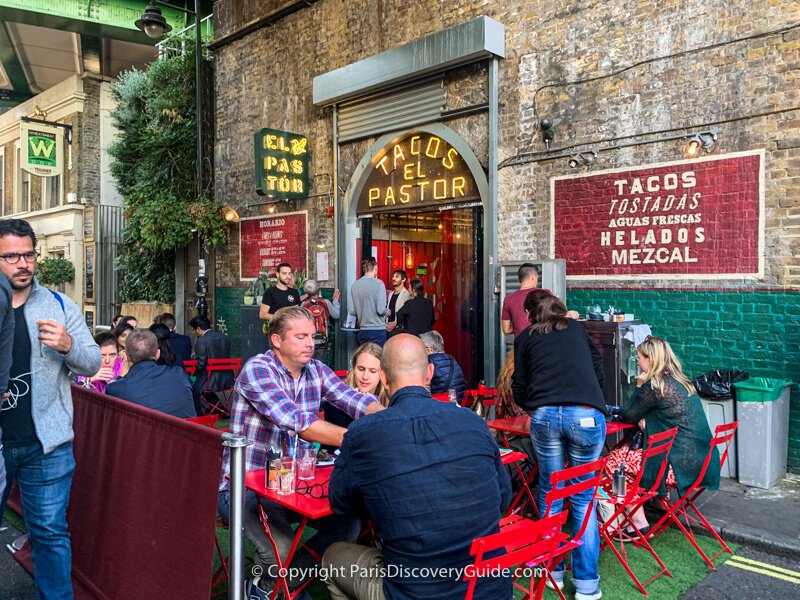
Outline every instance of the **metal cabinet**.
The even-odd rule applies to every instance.
[[[628,384],[635,384],[635,377],[631,357],[635,355],[635,349],[632,342],[624,338],[630,326],[640,324],[640,321],[613,322],[595,321],[586,320],[582,322],[590,334],[602,357],[604,368],[604,393],[607,405],[619,406],[623,404],[628,392],[627,388]]]

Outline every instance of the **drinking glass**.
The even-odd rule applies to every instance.
[[[280,495],[289,495],[295,493],[295,484],[296,466],[294,458],[289,457],[281,459],[280,464],[280,469],[278,474],[279,478],[279,486],[277,492]]]
[[[313,480],[315,476],[316,459],[317,453],[315,444],[305,444],[301,443],[298,447],[298,479],[307,481],[309,480]]]

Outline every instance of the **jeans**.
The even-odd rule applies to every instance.
[[[73,596],[71,577],[71,549],[66,517],[72,478],[75,466],[71,442],[62,445],[45,456],[39,443],[18,447],[4,447],[3,452],[7,473],[7,484],[9,488],[16,479],[19,486],[24,517],[32,549],[34,577],[40,600],[71,600]],[[2,499],[7,499],[7,492]]]
[[[605,416],[597,409],[576,405],[539,407],[531,412],[531,440],[538,460],[540,488],[538,507],[542,515],[546,514],[545,496],[552,488],[550,479],[553,472],[563,469],[567,459],[570,466],[579,466],[598,459],[605,440]],[[573,535],[578,533],[589,510],[587,526],[581,539],[583,543],[572,551],[573,584],[579,593],[590,594],[598,588],[599,582],[598,566],[599,546],[599,535],[594,502],[594,489],[571,496],[571,504]],[[559,581],[564,578],[564,566],[562,562],[553,571],[554,580]],[[553,503],[548,514],[558,514],[562,509],[562,500]]]
[[[385,343],[387,339],[387,331],[384,329],[380,329],[368,330],[362,329],[358,331],[357,340],[358,344],[360,345],[366,342],[373,342],[382,347]]]
[[[360,518],[354,515],[332,515],[318,519],[310,519],[307,525],[317,531],[315,535],[298,547],[292,560],[291,566],[299,568],[290,571],[289,586],[296,589],[310,574],[310,570],[319,565],[318,561],[305,548],[309,548],[321,557],[331,544],[340,541],[355,541],[360,531]],[[255,548],[253,575],[262,577],[261,589],[268,589],[278,576],[277,564],[272,547],[259,517],[258,498],[253,492],[247,491],[245,495],[245,511],[243,517],[246,538],[252,542]],[[261,504],[267,516],[271,535],[277,546],[284,565],[295,534],[290,524],[302,521],[302,516],[271,501],[261,498]],[[230,494],[228,490],[219,492],[218,507],[220,517],[229,522]],[[304,573],[307,577],[300,577],[300,573]]]

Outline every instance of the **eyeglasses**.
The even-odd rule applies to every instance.
[[[328,497],[327,486],[328,482],[310,484],[305,481],[298,481],[297,485],[296,492],[302,495],[306,495],[316,499],[324,499]]]
[[[18,263],[22,257],[26,263],[34,263],[39,256],[39,252],[32,251],[31,252],[21,253],[8,253],[0,255],[0,259],[2,259],[8,264],[14,265]]]

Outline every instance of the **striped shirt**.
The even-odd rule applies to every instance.
[[[364,414],[368,405],[378,400],[375,396],[359,393],[342,382],[326,364],[313,359],[302,370],[299,378],[295,380],[287,367],[282,364],[274,352],[269,351],[252,358],[247,362],[236,380],[231,410],[230,433],[242,435],[255,443],[245,449],[245,467],[247,471],[265,468],[267,445],[284,448],[286,453],[292,454],[296,440],[296,434],[305,430],[319,419],[320,403],[324,400],[341,409],[354,419]],[[230,467],[230,451],[226,446],[223,456],[222,474],[219,485],[219,490],[227,490],[229,486],[227,477]]]

